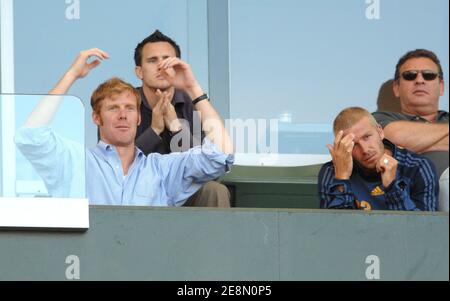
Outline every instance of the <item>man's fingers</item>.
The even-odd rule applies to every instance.
[[[106,56],[102,53],[97,51],[94,51],[89,54],[89,58],[93,56],[94,56],[102,60],[106,59],[108,57]]]
[[[378,173],[380,173],[384,171],[381,167],[380,163],[381,161],[380,159],[376,164],[376,169]]]
[[[334,143],[334,148],[337,149],[337,147],[338,147],[343,135],[343,131],[341,131],[343,130],[339,131],[335,138]]]
[[[394,158],[386,154],[379,160],[378,165],[379,163],[380,167],[384,169],[384,170],[393,169],[397,167],[398,161]]]
[[[161,62],[158,67],[164,70],[172,67],[180,63],[180,60],[178,58],[174,57],[171,57]]]
[[[333,145],[329,144],[326,145],[326,146],[328,149],[332,157],[334,156],[334,150]]]
[[[163,104],[164,108],[164,112],[167,113],[167,109],[168,111],[170,104],[171,106],[171,101],[169,93],[165,92],[164,98],[164,102]]]
[[[339,131],[337,134],[335,139],[334,140],[334,149],[337,149],[343,146],[345,147],[350,145],[350,143],[353,143],[353,139],[355,139],[355,135],[354,135],[351,133],[347,135],[344,136],[344,131]]]
[[[99,63],[94,63],[95,61],[99,61],[110,58],[109,57],[109,55],[105,52],[99,49],[94,49],[96,48],[87,50],[81,52],[79,58],[81,58],[86,64],[91,57],[95,57],[96,59],[92,62],[88,64],[88,67],[91,69],[97,66],[98,64]]]
[[[189,65],[185,62],[176,57],[171,57],[159,63],[158,68],[161,71],[165,71],[163,70],[169,71],[167,70],[173,70],[172,73],[175,73],[175,70],[173,69],[177,69],[179,67],[184,70],[189,68]],[[170,75],[170,71],[168,72]]]
[[[355,142],[351,141],[347,143],[346,148],[345,148],[348,153],[352,153],[354,148],[354,143]]]
[[[109,58],[109,54],[106,52],[98,48],[93,48],[93,49],[96,53],[100,55],[104,58]]]
[[[345,148],[343,149],[347,152],[352,152],[352,151],[354,147],[354,143],[353,138],[354,140],[354,136],[353,134],[349,134],[342,138],[342,139],[340,142],[339,146]]]
[[[98,58],[105,59],[109,58],[109,54],[104,51],[97,48],[93,48],[85,51],[86,55],[91,56],[97,56]]]
[[[88,67],[90,70],[96,67],[101,64],[100,60],[94,60],[94,61],[88,64]]]
[[[164,101],[167,106],[171,101],[169,93],[165,92],[164,97]]]
[[[166,101],[162,101],[161,104],[161,112],[165,114],[165,113],[167,109],[167,103]]]
[[[394,169],[392,168],[396,167],[397,161],[392,157],[386,154],[381,157],[381,158],[377,163],[377,170],[379,170],[379,172],[384,172],[387,170]]]
[[[163,92],[159,89],[157,89],[155,93],[155,94],[158,98],[158,100],[154,108],[154,111],[160,114],[165,114],[165,112],[167,108],[168,103],[171,101],[169,95],[169,93],[165,92]]]
[[[175,70],[172,68],[165,68],[167,69],[162,69],[160,70],[160,74],[167,80],[173,79],[176,74]]]
[[[155,94],[158,98],[158,99],[154,108],[156,110],[161,110],[161,105],[162,107],[163,101],[162,93],[158,88],[155,93]]]
[[[168,74],[167,74],[166,70],[159,68],[159,74],[166,79],[168,78]]]
[[[167,59],[166,59],[160,62],[157,66],[158,69],[162,71],[162,70],[166,69],[165,68],[166,63],[169,58]]]
[[[349,142],[353,142],[354,138],[354,134],[351,133],[345,136],[341,139],[341,143],[348,144]]]

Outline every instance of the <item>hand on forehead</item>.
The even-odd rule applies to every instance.
[[[377,130],[374,127],[367,118],[362,118],[362,119],[349,128],[344,130],[343,135],[344,137],[350,134],[353,134],[353,141],[357,141],[362,137],[374,130]]]
[[[353,139],[357,137],[356,136],[355,131],[351,128],[344,130],[343,133],[343,137],[353,135]]]

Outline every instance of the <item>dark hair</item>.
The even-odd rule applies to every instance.
[[[158,30],[155,30],[151,35],[147,37],[137,45],[134,55],[135,65],[137,66],[141,66],[142,58],[142,51],[144,47],[147,43],[166,42],[173,46],[174,49],[178,58],[181,58],[181,52],[180,48],[175,41],[170,38],[162,33]]]
[[[443,72],[440,62],[436,54],[431,51],[424,49],[417,49],[408,52],[400,58],[396,66],[395,75],[394,80],[398,80],[400,76],[400,69],[401,67],[407,60],[415,58],[428,58],[432,60],[438,67],[439,71],[438,69],[440,79],[444,79]]]

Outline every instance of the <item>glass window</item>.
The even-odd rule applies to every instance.
[[[85,141],[84,108],[80,99],[72,96],[10,95],[0,95],[2,112],[4,117],[1,121],[2,182],[0,186],[1,196],[6,197],[25,197],[30,198],[47,197],[86,198],[85,183]],[[39,111],[40,102],[50,102],[55,104],[56,113],[52,119],[51,112]],[[55,140],[61,141],[67,149],[51,144]],[[34,111],[34,119],[30,119],[30,114]],[[67,168],[67,163],[71,163],[71,167]]]

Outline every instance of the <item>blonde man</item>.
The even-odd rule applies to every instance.
[[[439,186],[434,165],[427,159],[404,149],[397,147],[384,137],[383,131],[374,118],[367,110],[357,107],[350,107],[339,113],[334,122],[333,128],[335,136],[334,145],[327,145],[333,160],[325,164],[320,171],[318,184],[321,208],[336,209],[364,209],[422,211],[435,211],[438,207],[438,200]]]

